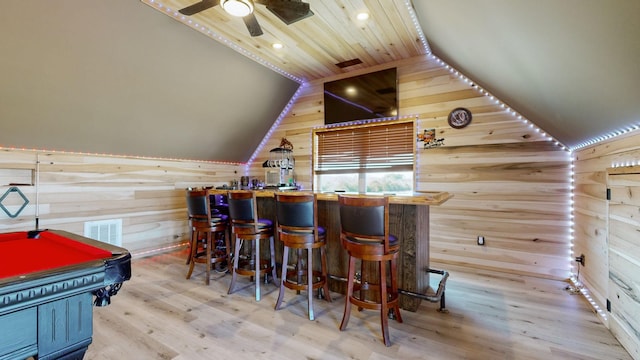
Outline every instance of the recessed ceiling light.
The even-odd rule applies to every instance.
[[[274,49],[281,49],[283,48],[283,44],[279,43],[273,43],[272,46]]]
[[[365,12],[361,12],[363,13],[358,13],[357,15],[357,19],[363,21],[363,20],[367,20],[369,18],[369,14]]]

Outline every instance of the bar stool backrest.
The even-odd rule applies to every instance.
[[[385,253],[389,250],[389,202],[388,197],[356,196],[345,196],[339,195],[339,199],[340,220],[342,236],[354,239],[364,243],[384,243]]]
[[[254,195],[250,192],[234,192],[229,194],[228,200],[229,206],[229,214],[232,219],[238,221],[252,222],[256,219],[255,208]]]
[[[285,239],[289,243],[307,244],[319,241],[320,235],[324,236],[324,230],[318,228],[317,211],[317,200],[315,194],[286,194],[276,193],[276,207],[277,229],[281,239]]]
[[[278,223],[281,225],[289,227],[308,228],[314,228],[316,225],[316,210],[315,195],[311,194],[276,194],[276,215]]]
[[[189,218],[194,222],[202,222],[207,224],[211,224],[211,216],[209,198],[208,192],[205,190],[188,190],[186,199]]]
[[[237,191],[230,191],[228,195],[229,215],[231,219],[232,226],[237,229],[242,228],[253,227],[252,231],[255,233],[259,233],[259,229],[255,192],[249,191],[235,190]]]

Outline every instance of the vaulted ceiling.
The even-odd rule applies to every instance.
[[[301,83],[431,52],[485,88],[570,148],[596,137],[640,123],[640,93],[636,85],[640,79],[640,23],[636,18],[640,11],[639,1],[564,0],[560,1],[493,0],[485,3],[472,0],[307,0],[314,15],[287,25],[257,0],[254,13],[264,35],[251,37],[242,19],[229,16],[218,5],[189,17],[177,11],[199,0],[58,0],[4,0],[0,17],[0,146],[187,159],[245,162],[285,107]],[[360,63],[342,68],[335,64],[359,58]],[[364,22],[354,17],[363,10],[371,16]],[[277,42],[284,46],[278,50],[271,46]]]

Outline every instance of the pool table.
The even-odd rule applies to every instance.
[[[125,249],[60,230],[36,230],[22,232],[0,233],[0,360],[33,358],[42,359],[82,359],[92,339],[93,327],[93,305],[100,306],[108,305],[112,296],[116,295],[123,283],[131,278],[131,254]]]

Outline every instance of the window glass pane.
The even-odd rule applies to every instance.
[[[358,192],[358,174],[354,173],[349,173],[345,174],[325,174],[317,176],[318,180],[319,190],[322,191],[328,191],[343,190],[347,192]]]
[[[362,193],[362,192],[373,193],[411,194],[413,190],[413,172],[409,171],[403,172],[384,172],[370,173],[328,174],[317,175],[318,190],[332,192],[338,190],[343,190],[347,192]],[[364,180],[364,188],[359,189],[359,180],[362,176]]]
[[[366,192],[377,193],[397,193],[395,194],[410,193],[413,191],[413,172],[408,171],[406,172],[381,172],[373,173],[371,172],[366,174]]]

